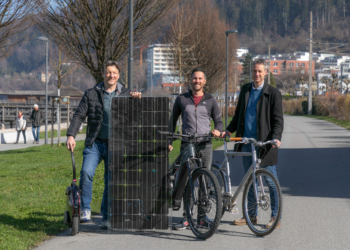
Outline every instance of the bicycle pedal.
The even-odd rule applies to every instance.
[[[238,208],[232,208],[231,211],[228,212],[231,214],[239,214],[239,212]]]

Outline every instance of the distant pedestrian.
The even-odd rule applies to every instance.
[[[18,113],[18,116],[16,120],[17,139],[15,143],[16,144],[18,143],[20,136],[21,131],[23,134],[24,140],[24,144],[26,144],[26,133],[25,135],[26,127],[26,121],[24,117],[22,112],[20,110]]]
[[[34,104],[34,109],[31,114],[30,118],[32,121],[32,131],[34,140],[33,143],[35,143],[39,144],[40,126],[42,122],[43,117],[41,111],[39,111],[39,106],[36,104]]]

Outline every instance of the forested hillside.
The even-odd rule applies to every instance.
[[[271,42],[275,52],[288,52],[296,50],[304,50],[308,48],[308,44],[306,39],[309,37],[310,8],[313,11],[314,31],[315,40],[320,40],[324,42],[349,42],[350,33],[350,0],[213,0],[217,5],[220,10],[221,17],[238,29],[240,36],[241,45],[249,47],[255,53],[266,53],[266,47],[263,42]],[[350,51],[348,46],[342,50]]]

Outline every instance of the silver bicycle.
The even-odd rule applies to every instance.
[[[243,195],[242,210],[248,226],[253,233],[261,236],[270,234],[275,228],[277,226],[281,216],[282,208],[282,194],[280,186],[275,176],[269,172],[260,167],[261,159],[258,159],[256,147],[266,147],[268,144],[277,145],[274,139],[272,140],[264,142],[259,142],[252,138],[235,138],[224,138],[224,161],[219,165],[215,163],[212,164],[212,171],[216,176],[221,188],[223,203],[223,207],[222,216],[226,211],[234,213],[237,197],[244,187]],[[234,194],[232,194],[228,156],[252,156],[252,164],[251,166],[243,178],[239,186]],[[227,146],[227,141],[233,141],[237,144],[251,144],[251,152],[240,152],[228,151]],[[272,217],[276,217],[274,221],[270,226],[269,223]]]

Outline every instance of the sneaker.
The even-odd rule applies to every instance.
[[[39,141],[37,141],[36,144],[39,144]]]
[[[183,218],[181,222],[180,223],[175,225],[174,228],[177,230],[181,230],[190,228],[189,227],[189,223],[186,218]]]
[[[213,223],[209,218],[205,217],[205,218],[198,219],[198,226],[202,227],[209,228],[213,225]]]
[[[111,226],[110,222],[106,220],[107,221],[102,221],[101,225],[101,229],[104,229],[105,230],[111,227]]]
[[[35,142],[37,141],[33,141],[33,144],[37,143]]]
[[[233,225],[246,225],[247,223],[244,217],[242,219],[236,220],[233,221]],[[257,218],[255,217],[256,218],[251,218],[251,220],[254,225],[257,224]]]
[[[83,211],[81,211],[80,218],[80,222],[84,222],[91,221],[91,211],[85,210]]]
[[[16,144],[18,144],[18,142],[13,143]]]
[[[270,228],[276,219],[276,217],[272,217],[270,221],[266,226],[267,229]],[[279,221],[275,228],[276,229],[280,227],[281,225],[281,221]]]

